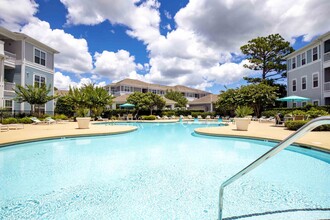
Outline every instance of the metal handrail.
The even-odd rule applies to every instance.
[[[223,198],[224,188],[252,170],[264,162],[268,159],[274,156],[281,151],[290,145],[296,140],[304,135],[308,132],[321,125],[328,124],[330,124],[330,116],[324,116],[315,119],[307,123],[294,133],[289,136],[270,150],[261,156],[253,162],[234,175],[230,178],[225,181],[220,187],[219,194],[219,207],[218,220],[222,220],[223,204]]]

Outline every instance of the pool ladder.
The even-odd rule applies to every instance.
[[[330,116],[324,116],[315,119],[309,122],[302,127],[294,133],[289,136],[270,150],[261,156],[253,162],[231,177],[221,184],[219,192],[219,205],[218,220],[222,220],[223,204],[223,200],[224,188],[235,181],[240,178],[244,175],[251,171],[264,162],[268,159],[274,156],[281,151],[293,143],[294,141],[303,136],[308,132],[321,125],[330,124]]]

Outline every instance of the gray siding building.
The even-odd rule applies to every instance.
[[[310,101],[306,102],[289,102],[287,107],[300,107],[305,105],[308,103],[316,105],[330,105],[330,32],[329,32],[319,37],[308,45],[286,56],[287,64],[287,90],[288,96],[295,95],[310,98]]]
[[[40,86],[45,83],[47,87],[50,85],[52,89],[50,95],[54,95],[54,54],[59,53],[56,50],[24,34],[20,33],[12,32],[4,28],[0,27],[0,108],[4,108],[12,111],[23,112],[29,112],[31,108],[28,103],[19,103],[13,100],[15,93],[13,90],[18,84],[23,86],[28,85]],[[41,112],[46,112],[52,114],[54,110],[54,101],[51,101],[40,107]]]

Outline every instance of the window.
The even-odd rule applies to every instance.
[[[319,104],[319,100],[314,100],[313,103],[313,105],[318,106]]]
[[[297,57],[297,67],[300,67],[301,65],[301,57],[300,53]]]
[[[45,79],[45,77],[37,75],[35,75],[34,78],[34,86],[37,87],[41,87],[41,86],[46,84]]]
[[[37,63],[41,65],[45,66],[46,60],[46,53],[38,49],[35,49],[34,59],[35,63]]]
[[[124,86],[123,91],[128,92],[132,91],[131,90],[131,87],[127,86]]]
[[[307,105],[307,102],[302,102],[302,107],[303,107]]]
[[[301,88],[302,90],[306,90],[307,79],[306,78],[308,77],[305,76],[301,78]]]
[[[297,107],[297,103],[295,102],[293,102],[292,105],[293,108]]]
[[[292,69],[295,69],[296,67],[296,61],[295,57],[293,58],[292,59]]]
[[[35,108],[35,112],[40,112],[40,114],[45,114],[45,105],[36,105]]]
[[[288,71],[291,70],[291,59],[287,60],[287,69]]]
[[[292,91],[296,91],[296,79],[295,79],[293,80],[292,81]]]
[[[301,53],[301,64],[304,65],[306,64],[306,56],[304,52],[302,55]]]
[[[318,83],[319,79],[318,81],[319,76],[318,73],[315,73],[311,76],[313,76],[313,88],[318,88]]]
[[[317,60],[318,58],[318,54],[317,47],[313,48],[313,55],[312,58],[313,56],[313,61]]]
[[[307,51],[307,63],[310,63],[311,61],[311,53],[312,53],[311,49]]]
[[[12,110],[13,102],[12,100],[4,100],[4,107],[6,110],[10,110],[11,111]]]
[[[326,53],[330,52],[330,39],[324,42],[324,53]]]

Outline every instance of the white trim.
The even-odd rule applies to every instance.
[[[312,74],[312,89],[316,89],[320,87],[320,79],[319,72],[315,72],[313,73]],[[318,79],[318,86],[316,87],[314,87],[314,75],[317,75]]]
[[[47,79],[45,75],[35,73],[34,72],[32,76],[33,78],[33,84],[32,84],[34,87],[35,83],[35,76],[43,77],[45,79],[45,83],[46,87],[47,85],[46,79]],[[40,81],[41,83],[41,78]]]
[[[287,71],[288,73],[291,72],[295,71],[308,66],[311,65],[312,65],[318,62],[319,62],[323,61],[319,59],[315,61],[311,61],[310,63],[307,63],[307,56],[306,59],[306,64],[302,66],[298,67],[294,68],[296,69],[291,69]]]
[[[29,61],[25,61],[25,62],[27,65],[27,66],[35,69],[41,71],[46,72],[52,74],[54,74],[54,71],[51,69],[41,65],[33,63]]]
[[[47,52],[42,50],[35,46],[33,46],[33,63],[35,64],[39,64],[37,65],[43,66],[47,68]],[[40,63],[36,63],[35,60],[35,50],[39,50],[40,52]],[[45,55],[45,65],[42,65],[41,62],[41,53],[44,53]]]
[[[317,106],[320,106],[320,100],[318,99],[314,99],[316,100],[312,100],[312,102],[313,106],[315,101],[316,102],[317,100],[318,104]]]
[[[297,82],[297,78],[293,78],[291,81],[291,91],[293,92],[297,92]],[[294,91],[293,88],[293,81],[295,81],[296,82],[296,86],[295,84],[296,89]]]
[[[301,76],[301,87],[300,85],[301,91],[303,91],[307,90],[307,75],[303,75],[305,76]],[[305,84],[306,88],[304,90],[303,87],[303,78],[306,78],[306,83]]]

